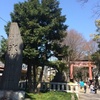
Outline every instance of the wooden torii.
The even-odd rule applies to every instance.
[[[89,71],[88,69],[89,75],[89,79],[92,80],[93,79],[92,75],[93,77],[92,72],[92,68],[97,66],[95,65],[94,64],[92,61],[71,61],[70,66],[70,79],[74,79],[73,74],[74,67],[88,67]]]

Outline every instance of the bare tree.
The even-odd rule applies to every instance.
[[[85,57],[85,59],[91,60],[91,55],[97,51],[98,49],[98,45],[96,41],[91,40],[87,42],[84,47]],[[86,57],[87,57],[87,58],[86,59]]]
[[[91,39],[92,40],[87,41],[82,35],[82,34],[77,32],[76,30],[72,29],[67,31],[67,35],[64,40],[63,44],[70,47],[69,48],[70,53],[69,51],[70,60],[82,60],[87,59],[87,60],[92,58],[89,58],[91,54],[92,54],[98,50],[98,46],[97,42]]]
[[[98,45],[96,41],[90,40],[88,43],[89,50],[91,53],[91,54],[95,53],[98,49]]]
[[[83,59],[84,53],[84,48],[86,44],[86,40],[84,38],[81,33],[79,33],[73,29],[68,31],[67,32],[67,36],[64,41],[64,44],[68,46],[69,46],[69,48],[71,51],[70,59],[73,60],[79,60]]]
[[[95,3],[93,9],[92,7],[93,15],[94,16],[98,17],[96,18],[100,17],[100,1],[98,0],[99,1]],[[78,0],[77,1],[82,3],[83,6],[85,3],[88,3],[88,1],[92,1],[91,2],[94,0]]]
[[[88,2],[88,0],[77,0],[78,2],[82,2],[83,4]]]
[[[93,16],[97,16],[97,18],[100,17],[100,1],[99,1],[94,5],[93,10]]]

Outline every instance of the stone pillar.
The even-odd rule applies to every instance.
[[[20,33],[19,27],[18,27],[17,23],[11,23],[10,28],[9,34],[7,47],[7,51],[5,59],[5,63],[4,72],[1,80],[0,89],[3,90],[14,90],[14,91],[18,90],[18,84],[20,79],[22,67],[22,52],[23,44],[22,39]]]

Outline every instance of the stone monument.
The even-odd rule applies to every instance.
[[[22,56],[23,42],[21,37],[19,28],[17,23],[13,22],[15,23],[11,23],[9,33],[7,48],[7,51],[5,59],[5,63],[4,72],[2,77],[0,86],[0,90],[5,91],[18,91],[18,84],[20,79],[22,67]]]

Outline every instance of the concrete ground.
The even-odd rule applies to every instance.
[[[97,94],[90,93],[90,91],[88,87],[86,94],[85,92],[84,94],[84,90],[80,90],[79,95],[79,100],[100,100],[100,90],[97,90]]]

